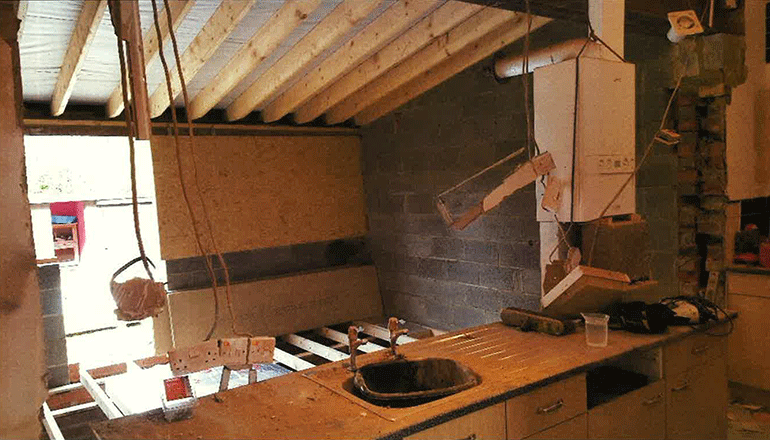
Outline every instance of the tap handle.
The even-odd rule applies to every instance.
[[[394,317],[390,317],[388,323],[388,328],[391,334],[392,334],[398,331],[399,327],[399,325],[398,318]]]

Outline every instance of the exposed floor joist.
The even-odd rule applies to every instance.
[[[262,26],[248,42],[244,44],[223,69],[206,86],[191,102],[189,112],[192,119],[200,118],[208,112],[239,84],[271,54],[320,4],[322,0],[289,0],[276,12],[266,24]]]
[[[313,364],[289,353],[279,349],[275,347],[274,354],[274,361],[283,364],[292,369],[296,371],[300,371],[315,367],[316,365]]]
[[[347,335],[341,332],[331,329],[327,327],[323,327],[315,330],[316,333],[328,339],[344,344],[348,344],[348,339]],[[358,350],[363,352],[368,353],[379,351],[386,348],[373,343],[368,343],[359,346]]]
[[[345,73],[358,65],[364,60],[407,29],[418,19],[435,7],[437,0],[398,0],[375,20],[328,57],[317,67],[286,91],[281,94],[260,112],[264,122],[272,122],[282,118]]]
[[[417,78],[389,92],[354,117],[356,124],[365,125],[389,113],[402,105],[434,87],[465,69],[493,54],[507,45],[523,37],[526,32],[526,20],[519,22],[509,22],[489,33],[451,58],[436,66],[424,72]],[[552,19],[541,17],[533,17],[531,27],[533,31],[550,22]]]
[[[47,403],[45,401],[42,408],[43,410],[43,417],[42,422],[49,439],[52,440],[64,440],[65,438],[62,433]]]
[[[190,82],[204,65],[214,54],[219,47],[247,14],[257,0],[241,0],[239,1],[223,1],[180,57],[180,62],[185,81]],[[161,115],[169,107],[169,99],[166,85],[162,83],[155,91],[150,98],[150,113],[153,118]],[[181,93],[181,85],[177,68],[171,68],[171,74],[172,94],[174,99]]]
[[[413,54],[426,45],[438,35],[445,33],[469,17],[481,10],[481,6],[466,3],[454,0],[450,0],[414,25],[410,29],[332,84],[294,111],[294,120],[298,123],[307,123],[321,116],[325,111],[346,98],[400,62]]]
[[[107,7],[107,0],[85,1],[69,43],[51,99],[51,113],[55,116],[61,115],[64,111],[75,86],[76,80],[98,28]]]
[[[381,0],[344,0],[294,46],[243,92],[226,110],[227,120],[234,121],[246,117],[252,110],[260,108],[279,92],[284,85],[292,80],[318,56],[328,49],[341,37],[349,32],[379,4]]]
[[[58,409],[56,410],[52,410],[51,413],[53,417],[57,417],[78,412],[87,410],[92,409],[99,405],[95,402],[88,402],[86,403],[80,404]]]
[[[353,324],[362,328],[364,332],[368,334],[384,340],[390,342],[390,334],[389,330],[383,327],[363,321],[354,321]],[[418,340],[407,335],[401,335],[397,341],[397,345],[401,345],[412,342]]]
[[[124,416],[117,407],[88,372],[84,369],[80,369],[80,381],[92,397],[99,407],[109,419],[114,419],[122,417]]]
[[[350,356],[346,354],[324,345],[295,334],[291,334],[281,337],[286,342],[330,361],[334,362],[346,359]]]
[[[489,8],[484,8],[453,29],[433,40],[430,44],[338,104],[326,113],[326,121],[330,124],[337,124],[345,121],[380,99],[389,92],[402,85],[443,61],[449,59],[459,51],[501,25],[512,20],[524,21],[522,15],[513,12]]]
[[[143,52],[146,67],[150,65],[158,54],[160,44],[157,37],[157,33],[153,23],[145,33],[143,40]],[[195,2],[194,0],[169,0],[172,19],[172,27],[175,32],[191,9]],[[122,85],[119,83],[109,97],[106,107],[106,113],[108,117],[113,118],[118,116],[123,110],[123,106]],[[166,11],[162,9],[159,13],[159,25],[164,41],[168,38],[169,34],[168,22],[166,18]]]

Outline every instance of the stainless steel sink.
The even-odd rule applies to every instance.
[[[480,380],[479,376],[467,367],[451,359],[435,358],[413,360],[397,359],[363,366],[358,369],[353,379],[353,385],[359,396],[370,402],[392,406],[411,406],[463,391],[479,384]]]

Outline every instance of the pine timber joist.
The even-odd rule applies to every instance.
[[[390,91],[404,84],[434,66],[445,60],[450,59],[458,52],[498,27],[508,23],[515,26],[524,23],[523,16],[514,12],[502,11],[490,8],[484,8],[453,29],[433,40],[430,44],[383,75],[371,82],[355,93],[334,107],[326,113],[326,121],[330,124],[342,123],[381,98]]]
[[[521,24],[525,15],[518,12],[456,0],[340,0],[331,8],[322,0],[286,0],[273,8],[255,0],[217,0],[206,16],[204,7],[195,7],[196,0],[170,0],[171,26],[167,23],[165,11],[160,14],[161,42],[152,23],[144,23],[143,50],[146,66],[155,66],[146,74],[157,77],[156,61],[161,44],[172,54],[168,43],[170,32],[191,36],[192,41],[181,38],[182,52],[179,63],[191,94],[188,113],[194,119],[214,122],[246,119],[248,124],[279,121],[289,116],[295,124],[332,125],[350,122],[365,123],[388,112],[459,71],[455,66],[468,66],[471,59],[477,62],[489,55],[485,47],[501,48],[517,39],[500,29]],[[123,111],[121,86],[111,87],[104,101],[94,102],[94,92],[87,96],[79,91],[94,79],[83,77],[73,96],[75,80],[85,60],[89,45],[103,17],[107,0],[84,1],[50,104],[54,116],[61,116],[70,97],[75,104],[62,119],[70,118],[83,106],[99,106],[99,118],[115,118]],[[163,115],[170,104],[164,77],[149,97],[149,112],[152,118],[169,119]],[[167,56],[171,69],[172,98],[177,102],[182,89],[174,57]],[[105,50],[101,29],[93,50]],[[483,48],[484,57],[474,57],[472,47]],[[491,35],[503,36],[498,44],[490,43]],[[533,29],[546,18],[534,16]],[[246,36],[255,17],[263,17]],[[101,53],[87,59],[118,55]]]
[[[246,15],[257,0],[242,0],[240,1],[223,1],[181,56],[180,62],[185,81],[189,82],[215,53],[220,46]],[[152,118],[159,116],[168,108],[169,102],[167,87],[162,83],[150,97],[150,109]],[[175,99],[182,90],[179,75],[177,69],[172,69],[171,76],[172,93]]]
[[[271,54],[297,27],[303,21],[319,6],[321,0],[289,0],[277,11],[265,25],[261,27],[247,43],[235,54],[224,68],[206,86],[193,100],[190,105],[189,114],[194,119],[202,117],[218,103],[239,84]]]
[[[510,21],[497,28],[461,51],[451,58],[423,72],[416,78],[392,90],[357,114],[354,119],[356,124],[365,125],[390,112],[455,75],[470,66],[493,54],[512,42],[521,38],[526,31],[526,20],[522,22]],[[542,17],[533,17],[531,24],[531,30],[535,30],[551,21],[551,19]]]
[[[294,120],[298,123],[307,123],[322,115],[326,110],[344,99],[400,62],[413,54],[426,45],[437,36],[446,32],[472,15],[478,12],[483,7],[454,0],[450,0],[430,14],[371,57],[366,60],[297,109],[294,114]]]
[[[61,115],[66,107],[75,86],[77,78],[102,18],[107,7],[107,0],[85,1],[67,48],[51,101],[51,113],[55,116]]]
[[[169,0],[173,31],[176,31],[191,9],[195,2],[194,0]],[[160,45],[157,37],[157,33],[153,25],[145,33],[143,40],[143,47],[145,64],[150,65],[158,54]],[[108,117],[113,118],[118,116],[123,111],[123,104],[122,87],[120,82],[112,92],[108,100],[106,107],[106,113]],[[169,34],[168,21],[165,19],[160,19],[159,25],[164,41],[168,38]],[[166,12],[164,10],[159,12],[159,17],[165,17]]]
[[[414,22],[432,9],[437,4],[436,0],[398,0],[373,22],[347,42],[334,53],[325,59],[321,65],[316,68],[288,90],[282,94],[262,110],[262,119],[266,122],[276,121],[290,112],[345,73],[359,64],[376,51],[409,28]]]
[[[379,4],[379,0],[344,0],[287,53],[263,74],[227,108],[227,118],[231,121],[241,119],[249,114],[253,110],[260,107],[281,90],[282,86],[296,77],[315,58],[334,45],[336,41],[350,31],[362,20]]]
[[[343,333],[327,327],[323,327],[315,330],[316,333],[328,339],[341,343],[348,343],[348,339],[347,335]],[[359,346],[357,350],[367,353],[378,351],[385,349],[382,346],[371,343],[367,343]]]
[[[297,347],[319,356],[332,362],[346,359],[350,356],[341,352],[322,344],[295,334],[284,335],[282,339],[286,342]]]

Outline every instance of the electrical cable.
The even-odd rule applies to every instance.
[[[252,337],[250,334],[237,331],[235,325],[235,318],[232,306],[232,299],[229,269],[219,249],[213,233],[213,228],[206,204],[205,200],[202,195],[201,189],[199,184],[197,163],[195,157],[195,143],[193,123],[189,112],[185,111],[185,115],[188,123],[188,136],[190,140],[190,154],[193,167],[194,182],[201,204],[201,206],[208,229],[209,235],[213,249],[223,270],[225,285],[226,299],[226,303],[230,318],[231,331],[234,335]],[[181,64],[181,59],[175,34],[173,30],[173,21],[170,10],[169,0],[164,0],[164,5],[166,13],[168,27],[170,31],[169,33],[172,44],[184,102],[184,108],[188,110],[190,101]],[[170,100],[170,107],[174,106],[172,100]]]
[[[204,258],[207,270],[212,282],[212,286],[214,303],[214,314],[215,318],[205,340],[210,340],[217,326],[219,313],[219,303],[217,291],[218,286],[216,276],[210,256],[204,247],[201,240],[201,236],[194,213],[183,175],[181,149],[179,138],[177,116],[175,108],[173,104],[173,93],[171,87],[171,79],[163,48],[163,40],[159,25],[159,19],[156,1],[152,0],[153,13],[154,17],[154,25],[159,43],[159,51],[160,59],[166,79],[167,92],[171,103],[171,110],[173,133],[175,144],[175,150],[177,162],[177,170],[179,177],[181,190],[190,218],[196,244],[200,253]]]
[[[690,323],[686,325],[708,336],[721,337],[730,335],[734,330],[735,325],[733,317],[728,314],[722,307],[702,296],[696,295],[694,296],[682,295],[664,298],[659,302],[665,304],[668,302],[674,302],[681,301],[686,302],[694,306],[698,310],[699,320],[705,316],[707,320],[710,315],[715,320],[719,320],[719,312],[728,320],[729,328],[725,333],[709,333],[707,328],[703,327],[704,322],[694,324]]]
[[[149,266],[141,234],[140,223],[138,209],[138,201],[136,175],[135,146],[133,137],[135,133],[135,125],[132,120],[132,107],[130,107],[127,93],[126,66],[126,56],[123,45],[123,39],[117,38],[118,52],[121,70],[122,94],[125,110],[125,116],[128,132],[130,170],[130,174],[132,197],[132,208],[134,224],[134,228],[141,260],[148,276],[153,283],[155,281]]]

